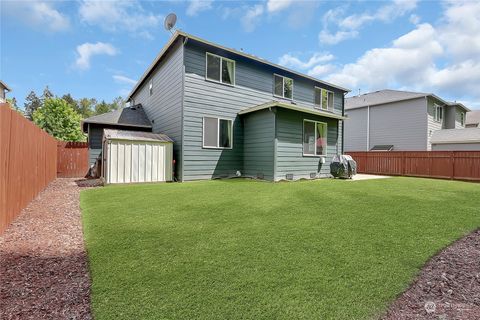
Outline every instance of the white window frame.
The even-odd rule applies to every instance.
[[[208,52],[206,52],[205,59],[205,80],[211,82],[218,83],[229,86],[235,86],[236,80],[236,61],[219,55]],[[220,58],[220,71],[219,69],[220,76],[220,80],[216,80],[208,78],[208,55]],[[232,62],[233,62],[234,67],[233,68],[233,82],[232,84],[224,82],[223,83],[222,77],[222,73],[223,61],[225,60]]]
[[[333,112],[334,110],[335,95],[333,91],[323,88],[315,86],[314,89],[314,104],[315,108],[322,110],[331,111]],[[321,93],[322,90],[325,90],[327,93],[327,104],[326,108],[323,108],[322,102],[322,98]],[[321,90],[320,91],[320,105],[317,105],[315,102],[315,97],[317,89]],[[331,93],[332,95],[332,107],[330,110],[328,107],[328,93]]]
[[[460,115],[460,122],[462,127],[465,127],[465,119],[466,115],[465,112],[461,112]]]
[[[202,148],[207,149],[215,149],[228,150],[233,149],[233,135],[234,137],[233,128],[234,119],[222,118],[215,116],[204,116],[202,119]],[[209,146],[205,146],[204,144],[205,128],[205,118],[212,118],[217,119],[217,135],[216,139],[217,145],[216,147]],[[219,147],[218,145],[219,141],[220,125],[220,120],[224,120],[232,122],[231,123],[231,143],[230,147]]]
[[[326,122],[318,121],[307,119],[303,119],[302,126],[302,153],[304,157],[325,157],[327,156],[328,142],[328,125]],[[305,122],[311,122],[315,124],[315,154],[307,154],[304,151],[304,143],[303,141],[305,132],[304,127],[305,129]],[[318,123],[323,124],[326,126],[326,135],[325,140],[326,138],[327,143],[324,154],[318,155],[316,154],[317,152],[317,147],[316,142],[318,138],[318,134],[317,125]]]
[[[436,104],[434,104],[434,121],[440,123],[444,122],[443,121],[443,106]],[[439,114],[439,111],[438,110],[442,110]],[[441,117],[440,115],[441,112]]]
[[[292,100],[293,102],[294,88],[294,80],[291,78],[278,74],[274,73],[273,76],[273,95],[274,97],[278,97],[283,99]],[[285,90],[285,78],[291,80],[292,82],[292,96],[291,98],[287,97],[284,96]],[[282,79],[282,94],[281,96],[276,94],[275,93],[275,76],[281,77]]]

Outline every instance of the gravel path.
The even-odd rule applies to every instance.
[[[91,319],[90,310],[90,279],[88,273],[87,258],[84,246],[79,205],[79,193],[81,189],[92,185],[88,182],[77,183],[75,179],[57,179],[33,201],[21,213],[0,238],[0,319]]]
[[[459,240],[431,259],[408,290],[401,295],[390,307],[383,319],[388,320],[415,319],[441,319],[448,320],[452,319],[465,320],[470,319],[475,320],[480,319],[480,229]]]

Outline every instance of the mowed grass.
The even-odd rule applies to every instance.
[[[427,260],[450,243],[480,226],[480,184],[412,178],[392,178],[364,181],[322,180],[285,183],[272,183],[243,180],[210,181],[186,183],[111,186],[83,191],[81,197],[85,236],[93,285],[92,292],[93,311],[96,319],[361,319],[378,317],[395,297],[405,290]]]

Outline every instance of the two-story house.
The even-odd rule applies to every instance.
[[[447,129],[459,129],[465,127],[466,113],[469,109],[460,103],[447,102],[436,95],[429,93],[412,92],[392,90],[381,90],[352,97],[345,99],[345,111],[349,119],[345,123],[345,151],[394,150],[409,150],[413,151],[422,150],[432,150],[431,137],[436,130]]]
[[[243,52],[221,46],[178,30],[148,68],[128,96],[131,105],[140,106],[150,121],[152,131],[168,135],[174,142],[175,176],[181,181],[239,176],[250,177],[274,181],[324,177],[329,175],[329,164],[332,157],[343,150],[344,95],[349,91],[339,86],[305,75]]]

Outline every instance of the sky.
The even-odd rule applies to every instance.
[[[461,102],[472,109],[480,109],[480,1],[425,1],[407,0],[385,1],[303,1],[277,0],[251,1],[85,1],[2,1],[0,29],[0,78],[14,90],[7,96],[16,98],[20,108],[31,89],[39,95],[47,84],[53,93],[60,96],[69,92],[75,98],[86,97],[109,101],[118,96],[126,97],[133,86],[172,35],[162,27],[165,16],[173,11],[178,17],[176,28],[224,46],[244,51],[304,73],[352,90],[351,95],[389,88],[433,93],[447,100]]]

